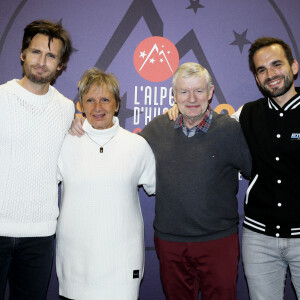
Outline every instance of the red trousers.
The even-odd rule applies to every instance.
[[[157,254],[160,264],[160,275],[164,291],[168,300],[198,300],[198,294],[201,289],[201,300],[237,300],[237,280],[238,270],[239,248],[238,235],[237,233],[227,237],[213,241],[188,243],[182,242],[172,242],[161,240],[155,236],[154,240]]]

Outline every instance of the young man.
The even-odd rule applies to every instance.
[[[53,250],[53,241],[58,213],[56,171],[59,152],[65,135],[70,125],[74,115],[74,107],[73,102],[67,99],[54,88],[50,84],[65,67],[71,52],[71,43],[68,34],[60,24],[55,24],[48,21],[35,21],[25,27],[21,52],[21,57],[24,77],[20,80],[14,79],[0,86],[0,96],[2,115],[0,122],[0,160],[1,164],[0,173],[0,299],[4,294],[6,283],[8,277],[11,299],[45,299],[52,266]]]
[[[300,188],[299,182],[300,178],[300,90],[294,86],[294,76],[298,73],[299,67],[297,62],[293,57],[290,47],[280,39],[265,37],[256,40],[249,49],[249,65],[261,90],[265,97],[253,102],[246,103],[240,112],[235,114],[239,119],[253,158],[253,166],[250,184],[245,197],[245,215],[242,246],[243,262],[251,299],[283,299],[286,274],[287,268],[290,267],[292,281],[297,293],[297,297],[300,299]]]

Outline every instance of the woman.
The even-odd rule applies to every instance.
[[[63,182],[62,202],[57,231],[57,271],[59,282],[60,295],[72,299],[79,300],[83,299],[128,300],[138,299],[140,281],[143,275],[144,265],[144,250],[143,223],[138,194],[138,186],[143,185],[148,194],[153,194],[155,190],[155,163],[153,153],[146,141],[141,137],[127,131],[119,126],[118,118],[114,116],[118,111],[120,106],[119,85],[114,75],[104,73],[96,67],[85,72],[78,85],[79,91],[79,100],[86,119],[83,124],[86,134],[80,138],[70,135],[66,136],[59,158],[59,180]]]

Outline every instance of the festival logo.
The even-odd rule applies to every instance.
[[[136,70],[140,76],[149,81],[156,82],[160,82],[166,80],[171,77],[177,68],[179,63],[179,55],[177,50],[174,44],[164,37],[155,36],[146,39],[141,42],[137,47],[134,53],[134,65]]]

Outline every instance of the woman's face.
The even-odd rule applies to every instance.
[[[97,84],[93,84],[90,88],[88,92],[82,96],[83,111],[85,114],[87,119],[94,129],[105,129],[109,128],[113,126],[113,122],[112,120],[115,113],[119,108],[116,102],[114,95],[109,91],[105,85],[99,87]]]

